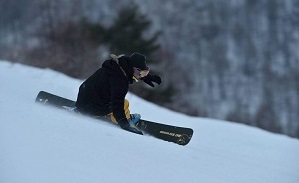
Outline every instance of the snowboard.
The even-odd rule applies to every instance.
[[[136,127],[145,134],[147,134],[156,138],[181,145],[187,145],[190,141],[191,139],[193,134],[193,130],[190,128],[181,127],[169,125],[164,124],[141,119],[138,123]],[[40,91],[37,96],[35,101],[42,104],[49,105],[69,111],[76,113],[75,108],[75,101],[55,95],[44,91]],[[105,117],[100,117],[101,120],[112,122],[107,118]],[[98,116],[95,118],[99,118]]]

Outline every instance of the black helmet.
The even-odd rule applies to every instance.
[[[143,54],[135,52],[136,53],[133,53],[130,57],[132,61],[132,66],[138,68],[142,70],[148,70],[148,67],[146,65],[146,58]]]

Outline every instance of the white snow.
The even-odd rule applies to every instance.
[[[76,115],[57,109],[41,105],[34,102],[36,96],[41,89],[71,99],[76,100],[77,91],[81,81],[47,69],[41,69],[0,61],[0,183],[87,183],[110,182],[151,183],[164,182],[180,183],[184,182],[195,183],[299,183],[299,140],[239,124],[209,119],[191,117],[168,110],[145,101],[132,94],[127,95],[132,113],[140,113],[144,119],[193,128],[194,135],[190,143],[186,146],[181,146],[147,136],[141,136],[127,132],[111,124],[87,117]]]

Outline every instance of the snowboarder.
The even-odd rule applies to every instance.
[[[122,129],[136,133],[143,134],[135,128],[136,125],[141,118],[140,114],[130,114],[129,105],[129,101],[125,97],[128,92],[129,84],[141,80],[154,88],[154,82],[160,85],[162,79],[158,76],[149,74],[150,69],[146,66],[146,57],[142,54],[138,53],[134,53],[130,56],[122,55],[117,56],[111,53],[111,59],[106,60],[98,70],[86,80],[80,86],[76,103],[76,110],[82,113],[94,116],[107,116],[114,122],[119,124]]]

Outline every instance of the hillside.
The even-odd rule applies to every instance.
[[[39,69],[18,64],[14,64],[4,61],[0,61],[0,81],[1,85],[0,96],[0,183],[28,183],[41,182],[45,183],[106,182],[156,182],[193,182],[218,183],[216,182],[243,183],[297,183],[299,179],[299,140],[282,135],[278,135],[255,128],[239,124],[204,118],[196,118],[173,112],[145,101],[132,94],[126,95],[130,102],[132,113],[140,113],[144,119],[194,128],[194,137],[187,146],[181,146],[156,139],[149,136],[141,136],[129,133],[106,122],[66,113],[67,112],[33,103],[38,91],[43,90],[75,100],[78,87],[82,81],[74,79],[48,69]]]

